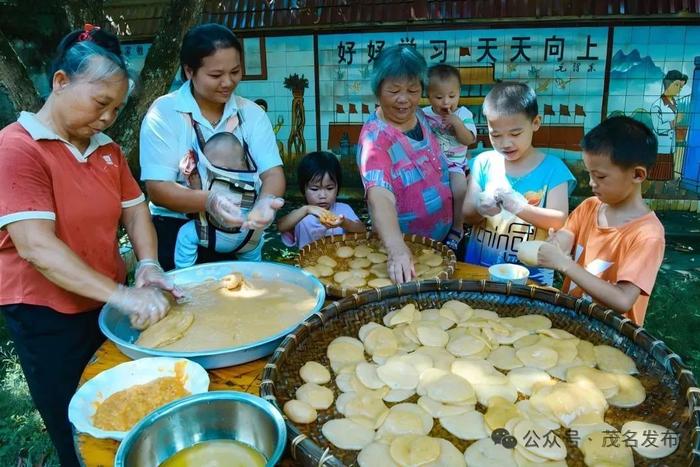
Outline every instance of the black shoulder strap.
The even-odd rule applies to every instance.
[[[189,115],[191,123],[195,131],[196,136],[199,147],[202,152],[206,141],[200,127],[198,123],[193,119],[191,114]]]

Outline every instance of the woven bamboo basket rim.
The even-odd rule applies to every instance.
[[[632,343],[649,354],[678,384],[679,396],[687,403],[690,445],[687,461],[687,466],[700,466],[700,389],[693,374],[678,354],[674,353],[664,342],[650,334],[642,327],[637,326],[628,318],[600,305],[559,292],[538,287],[486,281],[433,279],[394,285],[362,292],[332,303],[310,317],[286,337],[270,358],[264,368],[260,388],[261,397],[269,401],[281,410],[281,405],[276,394],[276,379],[286,360],[294,351],[312,332],[323,328],[332,320],[347,314],[364,305],[426,293],[462,292],[482,294],[494,294],[540,301],[553,306],[565,308],[577,314],[601,323],[620,335],[630,339]],[[288,441],[292,458],[301,465],[311,465],[341,467],[347,465],[334,456],[329,447],[323,449],[284,416],[288,430]]]
[[[327,236],[306,245],[301,249],[297,260],[298,266],[303,267],[307,266],[304,262],[313,254],[318,250],[323,248],[327,245],[342,244],[351,242],[379,240],[379,236],[370,230],[364,233],[348,233],[340,235]],[[457,260],[454,252],[442,243],[427,237],[410,234],[403,234],[404,241],[410,243],[434,249],[440,253],[447,261],[447,265],[444,270],[436,278],[443,280],[452,278],[455,270]],[[322,279],[321,281],[325,286],[327,295],[333,297],[339,298],[346,297],[361,292],[358,288],[339,287],[333,284],[326,284]],[[362,291],[367,291],[370,287],[364,287]]]

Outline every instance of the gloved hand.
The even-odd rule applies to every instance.
[[[240,202],[232,193],[225,191],[214,190],[208,192],[208,195],[205,208],[214,221],[222,227],[231,228],[240,227],[245,221],[240,206]]]
[[[395,283],[399,284],[411,281],[416,277],[414,261],[411,251],[401,238],[397,243],[386,245],[388,259],[387,260],[387,271],[391,280]]]
[[[152,287],[126,287],[119,284],[117,288],[108,299],[107,304],[117,309],[128,316],[133,327],[142,330],[155,323],[167,315],[170,305],[168,301],[160,290]]]
[[[494,196],[497,201],[501,203],[503,209],[517,216],[529,203],[523,195],[510,189],[499,188],[495,190]]]
[[[135,273],[135,287],[143,287],[152,286],[170,292],[176,300],[183,297],[184,293],[180,288],[176,287],[172,279],[164,273],[163,269],[157,261],[152,259],[143,259],[138,262]]]
[[[270,225],[274,220],[276,212],[284,205],[284,199],[271,195],[263,195],[258,199],[249,213],[247,219],[243,224],[242,228],[252,230],[263,229]]]
[[[479,214],[483,217],[489,217],[497,215],[501,212],[501,208],[498,203],[494,195],[488,192],[481,192],[477,198],[476,209]]]

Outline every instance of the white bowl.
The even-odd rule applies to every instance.
[[[508,282],[515,284],[526,285],[529,277],[529,271],[526,267],[516,264],[506,263],[504,264],[498,264],[490,266],[488,269],[491,281],[507,283]]]
[[[179,362],[185,362],[184,372],[186,376],[184,387],[192,394],[208,392],[209,382],[209,376],[202,366],[194,362],[184,359],[161,357],[141,359],[124,363],[102,372],[82,385],[73,396],[70,402],[68,410],[69,419],[78,431],[86,433],[96,438],[106,438],[121,440],[126,436],[127,431],[105,431],[94,426],[92,421],[98,405],[112,395],[117,392],[139,384],[145,384],[158,378],[175,376],[175,365]]]

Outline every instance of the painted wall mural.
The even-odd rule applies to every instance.
[[[621,27],[615,29],[611,63],[608,113],[629,115],[642,121],[652,128],[657,136],[659,144],[658,162],[650,178],[662,182],[653,184],[646,192],[647,196],[661,195],[682,196],[684,189],[697,192],[700,179],[700,139],[698,115],[700,111],[700,94],[691,92],[694,86],[698,87],[700,64],[700,27],[657,27]]]
[[[244,39],[246,78],[239,86],[238,93],[253,100],[264,99],[292,185],[297,159],[308,150],[329,150],[340,156],[349,195],[361,195],[361,187],[355,164],[356,144],[363,123],[375,108],[376,100],[370,89],[369,79],[373,60],[384,46],[401,43],[412,45],[422,52],[429,64],[447,63],[459,68],[462,79],[460,105],[467,106],[474,114],[478,132],[474,155],[490,147],[481,107],[484,97],[496,81],[515,80],[527,82],[537,93],[543,124],[535,137],[535,145],[563,159],[576,175],[579,183],[575,194],[586,197],[589,193],[578,144],[583,135],[608,115],[625,114],[642,121],[655,131],[659,140],[659,163],[644,189],[647,197],[686,199],[697,198],[700,186],[700,26],[627,26],[613,28],[611,44],[607,27],[481,29],[325,34],[311,35]]]

